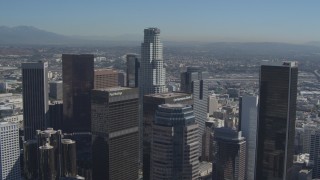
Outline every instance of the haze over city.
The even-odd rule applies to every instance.
[[[139,1],[104,1],[100,0],[96,1],[72,0],[65,1],[61,0],[55,1],[23,1],[13,0],[13,1],[0,1],[0,25],[12,27],[22,25],[31,26],[54,33],[71,36],[88,36],[94,39],[102,39],[108,37],[128,35],[142,37],[142,29],[146,27],[160,27],[163,33],[163,40],[168,41],[176,41],[251,42],[272,42],[305,43],[312,41],[320,41],[320,24],[318,23],[320,15],[319,7],[320,2],[315,0],[305,1],[291,0],[277,1],[255,1],[251,0],[245,1],[212,1],[208,0],[200,1],[171,1],[167,0],[161,1],[149,1],[145,0]]]

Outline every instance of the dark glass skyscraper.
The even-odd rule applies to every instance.
[[[22,63],[22,78],[23,100],[23,105],[24,127],[24,132],[25,140],[35,139],[36,129],[43,129],[46,127],[49,107],[48,106],[48,63],[39,61],[39,62]]]
[[[62,57],[63,84],[63,112],[64,116],[63,123],[63,127],[64,131],[69,132],[89,132],[91,129],[91,106],[90,95],[94,85],[94,56],[89,54],[78,55],[68,54],[63,54]]]
[[[290,172],[293,162],[295,130],[296,108],[297,90],[298,68],[296,62],[285,62],[280,65],[262,65],[260,72],[260,88],[259,111],[257,146],[257,162],[255,179],[264,180],[290,180]]]
[[[127,80],[127,87],[135,88],[138,87],[139,75],[139,70],[140,64],[138,60],[138,58],[136,54],[127,54],[126,58],[127,62],[126,60],[127,70],[126,69]]]

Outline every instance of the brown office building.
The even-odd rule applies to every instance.
[[[110,87],[114,87],[118,86],[118,71],[111,69],[98,69],[94,71],[94,89],[106,88]]]
[[[114,180],[131,180],[138,179],[139,151],[139,122],[138,118],[139,112],[139,93],[137,88],[117,87],[112,88],[96,89],[92,90],[92,147],[93,179]]]
[[[89,54],[78,55],[70,54],[63,54],[62,57],[63,86],[63,113],[64,117],[63,122],[63,130],[66,132],[89,132],[91,129],[91,100],[90,95],[93,88],[94,78],[94,56]]]
[[[140,140],[144,141],[142,142],[140,141],[141,144],[143,149],[143,178],[146,180],[150,179],[150,171],[151,155],[151,151],[152,129],[152,125],[154,121],[155,115],[156,110],[157,110],[159,105],[166,104],[174,104],[178,103],[188,105],[193,105],[193,96],[190,94],[173,92],[175,93],[161,93],[157,94],[145,95],[143,99],[143,124],[141,128],[143,132],[140,132],[142,136]]]

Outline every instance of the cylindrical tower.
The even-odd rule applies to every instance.
[[[55,160],[54,151],[54,147],[48,144],[44,144],[46,145],[39,147],[39,174],[40,180],[55,180],[56,178]]]
[[[37,178],[38,176],[37,151],[38,146],[37,145],[37,141],[35,140],[29,140],[24,142],[24,162],[24,176],[26,180],[33,180]]]
[[[61,156],[62,156],[61,165],[62,172],[61,176],[64,177],[76,177],[77,175],[76,156],[76,142],[70,139],[62,139],[61,142],[62,146],[61,151],[62,151]]]
[[[38,147],[43,146],[47,143],[49,143],[50,146],[53,146],[55,158],[55,167],[58,178],[59,177],[61,173],[60,163],[61,159],[61,144],[62,134],[61,130],[55,130],[52,128],[48,128],[42,131],[38,130],[37,131]]]

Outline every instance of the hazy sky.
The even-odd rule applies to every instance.
[[[161,36],[166,40],[184,40],[188,41],[192,40],[209,41],[265,41],[292,42],[296,43],[312,41],[320,41],[320,0],[160,0],[156,1],[150,0],[129,0],[120,2],[120,0],[4,0],[0,0],[0,25],[11,26],[23,25],[34,26],[41,29],[65,35],[80,35],[115,36],[125,34],[143,34],[143,29],[147,27],[159,27],[161,30]]]

